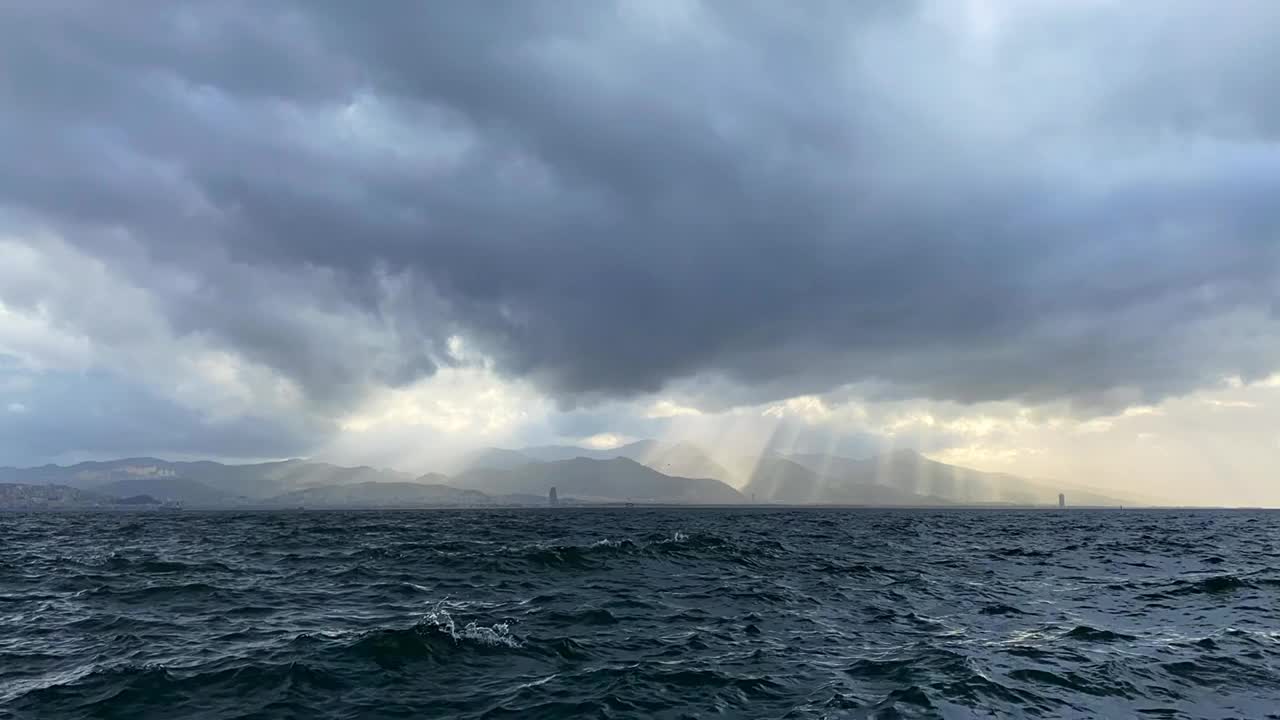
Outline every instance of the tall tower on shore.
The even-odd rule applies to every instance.
[[[550,506],[554,507],[558,505],[557,489],[553,485],[550,489],[548,498]]]
[[[1058,507],[1061,509],[1065,508],[1065,494],[1059,492],[1058,499]]]

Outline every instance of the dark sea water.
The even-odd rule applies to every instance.
[[[86,514],[0,514],[0,715],[22,718],[601,718],[1128,717],[1280,717],[1280,514],[1261,512],[1084,511],[587,510]]]

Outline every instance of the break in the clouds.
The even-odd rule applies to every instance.
[[[639,436],[654,429],[654,402],[711,413],[858,388],[882,402],[1062,404],[1077,418],[1185,395],[1233,378],[1260,380],[1280,367],[1280,94],[1273,80],[1280,67],[1280,5],[1265,0],[1212,3],[1050,2],[629,2],[359,3],[274,0],[257,2],[12,2],[0,9],[0,374],[13,385],[7,418],[66,418],[64,439],[7,440],[14,459],[90,450],[109,437],[79,415],[77,397],[111,397],[131,429],[177,451],[249,456],[290,454],[306,444],[395,414],[376,399],[447,385],[479,368],[534,410],[515,411],[491,395],[480,413],[520,421]],[[463,380],[448,412],[473,413]],[[162,441],[189,425],[205,442]]]

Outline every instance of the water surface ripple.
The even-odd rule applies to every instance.
[[[1280,717],[1280,514],[1264,512],[563,509],[496,511],[84,514],[0,514],[0,715],[24,718],[512,718],[1225,717]]]

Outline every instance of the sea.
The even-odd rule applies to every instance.
[[[1083,510],[668,509],[662,508],[389,511],[0,513],[0,717],[35,718],[959,718],[1280,718],[1280,513],[1261,511]]]

